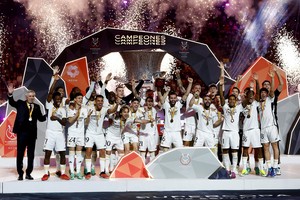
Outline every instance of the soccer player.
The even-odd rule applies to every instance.
[[[272,177],[276,176],[276,171],[278,167],[279,149],[278,144],[279,138],[279,134],[277,126],[277,123],[272,105],[276,103],[275,97],[271,87],[269,92],[267,88],[261,88],[260,91],[260,99],[259,112],[261,123],[261,143],[263,143],[265,159],[266,160],[266,164],[268,168],[268,175],[266,176],[270,176]],[[270,149],[270,144],[271,144],[273,151],[274,156],[273,167],[271,161],[271,157],[269,147]],[[272,71],[271,74],[271,78],[273,74],[273,72]]]
[[[155,157],[155,153],[157,149],[158,135],[157,125],[155,120],[157,116],[157,113],[155,108],[153,107],[154,103],[153,97],[148,97],[147,96],[145,105],[143,109],[144,117],[143,119],[149,120],[153,121],[151,123],[143,124],[142,123],[140,128],[139,135],[139,150],[141,154],[144,163],[147,149],[150,155],[150,163]]]
[[[189,94],[187,98],[186,105],[186,112],[184,113],[185,121],[184,131],[183,138],[183,145],[185,146],[189,146],[193,145],[191,143],[193,140],[195,136],[196,130],[196,123],[197,119],[196,118],[196,114],[195,110],[190,108],[189,104],[192,98],[194,98],[194,103],[195,105],[199,105],[203,103],[203,99],[200,97],[201,89],[201,85],[198,83],[193,84],[192,93]],[[197,94],[196,96],[194,95]]]
[[[85,121],[89,114],[91,116],[91,112],[88,113],[87,109],[82,105],[83,99],[83,95],[80,93],[76,93],[74,96],[74,107],[69,107],[68,111],[67,112],[67,116],[69,124],[68,132],[67,145],[69,149],[69,159],[70,175],[70,179],[74,181],[75,175],[74,165],[75,157],[75,150],[76,152],[76,167],[77,171],[76,176],[79,179],[83,179],[83,177],[81,173],[81,166],[83,159],[82,153],[82,149],[85,143],[84,133],[84,129]]]
[[[162,145],[164,151],[166,151],[170,148],[173,143],[175,147],[182,147],[183,143],[181,133],[181,127],[180,110],[185,102],[189,93],[190,93],[193,81],[193,79],[192,78],[188,78],[189,85],[188,86],[186,92],[182,97],[182,98],[179,103],[177,98],[177,94],[174,92],[170,92],[170,87],[167,87],[167,90],[163,97],[162,96],[160,92],[158,92],[162,106],[162,107],[165,111],[164,133],[161,140],[161,147]],[[166,97],[168,96],[169,98],[169,102],[166,102]]]
[[[248,150],[250,146],[251,145],[258,157],[258,162],[259,163],[255,162],[255,167],[258,167],[259,173],[259,175],[264,176],[266,176],[266,173],[263,168],[263,157],[262,146],[260,140],[260,132],[258,119],[258,115],[257,111],[259,106],[259,97],[258,93],[254,99],[254,90],[248,90],[245,94],[245,107],[243,111],[244,118],[243,125],[243,134],[242,138],[243,154],[242,160],[243,168],[241,175],[248,175],[250,170],[246,169],[248,168],[248,163],[247,163],[249,155]]]
[[[241,104],[237,105],[237,99],[235,95],[231,94],[228,99],[228,103],[225,103],[225,100],[223,92],[224,78],[224,67],[223,63],[220,63],[221,74],[220,79],[219,86],[219,90],[221,101],[221,105],[223,106],[224,116],[224,120],[222,130],[223,130],[222,141],[223,158],[223,162],[228,173],[230,177],[231,178],[235,178],[238,172],[237,168],[238,160],[239,138],[239,116],[243,109],[242,105]],[[230,168],[229,150],[231,147],[232,153],[232,167]]]
[[[203,105],[196,105],[194,104],[196,97],[199,97],[199,93],[195,91],[195,93],[191,100],[189,104],[189,107],[195,110],[198,114],[197,126],[196,135],[194,143],[194,147],[205,146],[210,148],[214,148],[215,147],[215,143],[214,132],[213,127],[217,127],[221,124],[222,120],[220,119],[214,123],[213,124],[213,119],[217,114],[216,110],[212,110],[211,107],[211,100],[210,96],[205,96],[203,100]]]
[[[99,151],[100,157],[100,177],[104,178],[108,178],[108,177],[105,172],[105,157],[106,141],[104,136],[103,127],[103,123],[105,115],[108,114],[115,113],[117,107],[116,103],[113,107],[110,108],[106,107],[103,107],[103,96],[99,95],[98,94],[95,98],[95,102],[94,107],[90,107],[90,109],[91,115],[89,115],[86,121],[87,126],[85,139],[86,143],[85,145],[86,149],[86,155],[85,159],[87,171],[86,175],[86,179],[90,179],[91,177],[91,159],[92,149],[95,144],[97,149]]]
[[[69,180],[69,178],[66,174],[66,160],[65,155],[66,147],[65,142],[64,125],[65,127],[67,121],[66,116],[66,112],[64,108],[60,106],[61,104],[62,98],[60,92],[56,92],[52,94],[53,102],[53,104],[47,104],[48,114],[48,119],[47,124],[46,135],[44,145],[45,156],[44,161],[44,169],[45,173],[42,178],[42,181],[47,181],[50,175],[49,171],[50,157],[53,149],[55,149],[55,151],[59,153],[60,157],[60,170],[64,173],[59,177],[64,180]]]

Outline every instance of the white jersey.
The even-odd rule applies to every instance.
[[[116,119],[115,116],[115,114],[110,114],[112,115],[109,115],[110,122],[111,120],[112,122],[107,129],[107,134],[110,134],[115,137],[121,137],[121,124],[120,119]]]
[[[180,113],[180,109],[181,109],[183,105],[178,100],[174,106],[175,107],[171,107],[169,102],[165,102],[162,107],[165,111],[165,120],[164,125],[165,131],[173,132],[177,131],[181,131],[181,124]]]
[[[103,108],[99,111],[96,110],[95,106],[88,108],[93,111],[92,112],[90,116],[89,124],[87,126],[86,133],[96,135],[102,134],[104,133],[103,126],[103,122],[108,109],[107,107],[101,107]]]
[[[259,106],[259,102],[255,101],[254,101],[250,104],[246,105],[246,106],[243,110],[243,112],[242,112],[245,117],[243,123],[243,131],[245,131],[253,129],[257,129],[259,128],[258,115],[257,109]]]
[[[273,103],[275,98],[267,97],[265,101],[264,102],[260,102],[259,107],[259,112],[261,124],[261,129],[263,129],[270,126],[276,125],[276,121],[274,116],[274,112],[272,108],[272,103]]]
[[[197,122],[197,129],[202,131],[205,132],[214,134],[213,133],[213,120],[216,115],[217,115],[216,111],[213,111],[210,107],[207,111],[202,105],[193,105],[192,108],[193,109],[198,113],[198,116],[199,118]]]
[[[70,127],[69,125],[68,132],[68,136],[76,137],[83,136],[84,136],[84,122],[87,117],[88,113],[88,112],[87,108],[83,107],[80,109],[80,113],[78,118]],[[70,118],[75,116],[78,111],[78,110],[69,108],[67,112],[67,117]]]
[[[48,115],[47,126],[47,130],[49,130],[57,132],[63,132],[64,126],[60,124],[57,120],[53,121],[50,119],[52,115],[52,114],[59,118],[60,119],[66,118],[66,112],[65,108],[61,107],[57,108],[55,108],[53,104],[46,104],[46,109],[48,109]]]
[[[243,108],[241,104],[234,106],[236,107],[230,108],[228,104],[225,103],[223,107],[224,115],[224,120],[222,130],[230,131],[234,131],[238,132],[239,130],[239,116],[240,114],[243,110]]]
[[[189,105],[190,102],[193,96],[194,95],[190,93],[187,98],[186,103],[186,110],[183,116],[184,116],[185,120],[185,123],[189,125],[196,125],[196,117],[195,113],[196,114],[195,110],[190,108]],[[199,105],[203,103],[203,99],[199,97],[198,99],[195,99],[194,105]]]
[[[141,124],[140,131],[141,135],[142,133],[154,135],[157,133],[157,125],[155,121],[153,123],[151,123]],[[155,120],[157,115],[156,109],[152,107],[150,110],[145,111],[144,107],[143,110],[144,115],[143,119],[148,120],[153,119]]]
[[[139,109],[135,112],[130,111],[129,113],[129,117],[126,121],[126,122],[131,121],[133,122],[135,119],[140,119],[144,117],[143,112],[141,108],[137,108]],[[138,132],[138,128],[137,123],[132,123],[130,127],[131,130],[125,131],[126,132],[134,133],[137,134]]]

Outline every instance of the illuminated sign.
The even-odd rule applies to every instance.
[[[166,45],[166,36],[162,35],[115,35],[115,44],[118,45],[156,45],[161,46]]]

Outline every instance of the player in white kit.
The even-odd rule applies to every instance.
[[[112,107],[110,109],[107,107],[103,107],[103,101],[104,99],[102,95],[97,95],[95,98],[95,103],[93,107],[89,107],[89,113],[91,110],[91,115],[89,115],[86,121],[86,127],[87,125],[86,132],[85,141],[86,141],[85,145],[86,149],[85,161],[87,170],[86,176],[86,180],[91,178],[91,159],[92,149],[95,144],[96,148],[99,152],[100,156],[99,155],[100,167],[100,177],[104,178],[108,178],[108,177],[105,172],[105,156],[106,142],[104,134],[103,125],[104,118],[106,114],[110,114],[116,111],[117,106],[116,104]]]
[[[170,92],[170,88],[168,86],[166,92],[162,98],[162,96],[159,91],[160,102],[161,100],[162,107],[165,111],[164,133],[163,134],[161,141],[161,147],[163,147],[163,150],[166,151],[170,148],[173,143],[175,147],[183,147],[183,144],[181,132],[181,127],[180,110],[185,102],[190,91],[192,86],[193,80],[192,78],[188,78],[188,80],[189,84],[185,93],[180,101],[178,101],[176,92]],[[167,94],[169,98],[169,102],[166,101],[166,100]]]
[[[189,105],[190,102],[193,97],[195,99],[194,102],[195,105],[200,105],[203,103],[203,99],[200,97],[201,89],[201,85],[198,83],[193,84],[192,93],[189,94],[186,101],[186,112],[184,113],[185,123],[183,137],[183,145],[185,146],[189,146],[193,145],[191,144],[195,137],[197,120],[196,118],[196,114],[195,110],[190,108]],[[197,93],[196,97],[194,94],[196,94]]]
[[[49,171],[50,161],[50,157],[53,149],[60,154],[60,168],[63,173],[60,177],[61,179],[65,180],[69,180],[69,177],[67,176],[65,171],[66,167],[66,162],[65,153],[66,149],[65,140],[64,127],[66,124],[67,119],[66,118],[66,112],[64,108],[60,106],[62,98],[60,92],[56,92],[52,94],[53,100],[53,104],[47,104],[48,113],[47,130],[46,128],[44,147],[45,154],[44,165],[44,169],[45,173],[42,178],[42,181],[47,181],[50,175]]]
[[[69,158],[70,176],[71,180],[74,180],[75,176],[74,164],[75,156],[75,150],[76,152],[76,167],[77,171],[76,176],[79,179],[83,179],[83,177],[81,173],[81,165],[83,160],[82,151],[82,147],[85,145],[84,128],[86,118],[92,113],[90,112],[89,114],[86,107],[82,106],[83,96],[81,93],[76,93],[74,97],[74,106],[70,107],[67,111],[67,115],[68,121],[70,125],[68,129],[67,147],[69,148]]]
[[[205,146],[211,148],[215,148],[215,143],[214,132],[213,127],[216,127],[220,125],[222,121],[221,119],[213,123],[213,119],[218,116],[217,115],[216,109],[211,109],[211,100],[210,96],[205,96],[203,100],[203,105],[196,105],[194,104],[195,100],[195,98],[199,96],[199,92],[196,92],[191,100],[189,104],[189,107],[195,110],[198,114],[197,126],[196,135],[194,143],[194,147],[199,147]]]
[[[245,106],[243,112],[244,117],[243,126],[243,132],[242,141],[243,151],[243,155],[242,159],[243,169],[241,173],[243,175],[247,175],[249,174],[249,170],[247,169],[248,165],[247,163],[249,155],[248,150],[250,146],[251,145],[258,157],[258,163],[256,163],[257,167],[258,167],[259,173],[262,176],[266,176],[266,173],[263,168],[263,163],[262,146],[260,140],[260,131],[259,127],[258,114],[257,110],[259,106],[259,102],[256,100],[259,100],[259,95],[256,95],[256,99],[254,99],[254,91],[252,90],[248,90],[246,94],[245,101]]]
[[[157,144],[159,139],[156,121],[155,120],[157,116],[157,113],[155,108],[153,107],[154,103],[153,97],[148,97],[147,96],[145,105],[143,109],[144,117],[143,119],[149,120],[153,121],[151,123],[143,124],[142,123],[140,128],[139,135],[139,150],[143,159],[145,163],[145,159],[147,148],[150,155],[150,163],[155,157],[155,152],[157,149]]]
[[[225,100],[223,92],[224,78],[224,67],[223,63],[220,63],[221,73],[219,85],[219,91],[221,100],[221,104],[223,107],[224,114],[224,118],[222,130],[223,130],[222,139],[223,161],[225,167],[229,174],[230,178],[235,178],[237,173],[238,173],[237,167],[238,161],[238,153],[240,137],[239,134],[239,116],[242,111],[243,111],[243,107],[241,104],[237,105],[237,99],[235,95],[231,94],[228,99],[228,103],[225,103]],[[229,150],[231,147],[232,153],[232,167],[230,168]]]
[[[277,122],[274,115],[274,110],[272,109],[272,105],[274,102],[274,93],[270,98],[269,93],[269,91],[265,88],[261,88],[260,91],[260,99],[259,111],[261,126],[261,143],[263,144],[264,148],[264,152],[267,168],[268,166],[268,175],[266,176],[270,176],[272,177],[276,176],[276,170],[278,166],[279,149],[278,148],[279,135],[277,127]],[[270,152],[269,147],[270,149],[270,144],[271,144],[273,151],[274,157],[273,164],[272,166]],[[270,93],[272,94],[272,90]]]

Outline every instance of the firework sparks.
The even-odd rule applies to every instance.
[[[288,32],[285,28],[282,28],[277,34],[274,38],[275,48],[275,57],[281,67],[286,71],[289,84],[289,85],[294,86],[296,86],[300,84],[300,52],[298,51],[299,47],[299,43],[293,36],[292,32]]]
[[[235,51],[231,56],[231,75],[234,77],[242,73],[249,65],[252,62],[259,56],[264,56],[266,53],[270,43],[273,34],[278,28],[282,26],[287,19],[288,18],[287,9],[288,4],[292,1],[289,0],[285,1],[277,0],[266,0],[261,4],[257,13],[252,21],[247,23],[242,34],[240,43]]]
[[[6,41],[6,30],[5,28],[3,16],[0,16],[0,55],[3,55],[5,47]],[[3,60],[4,59],[0,58],[0,68],[3,64]]]

